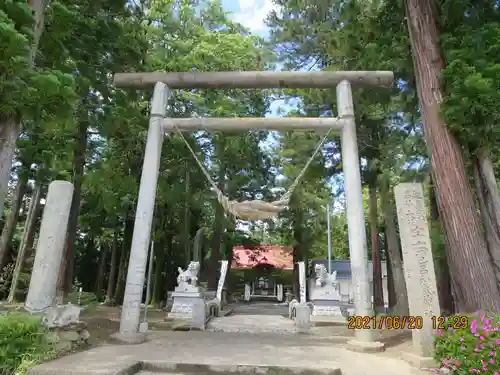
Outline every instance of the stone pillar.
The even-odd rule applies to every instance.
[[[55,300],[58,275],[59,268],[62,260],[68,222],[74,188],[72,183],[65,181],[53,181],[49,186],[36,250],[34,263],[27,297],[25,303],[25,310],[31,313],[40,313],[52,306]]]
[[[351,85],[347,80],[338,84],[336,92],[337,98],[338,115],[344,122],[341,134],[342,158],[348,227],[348,233],[351,269],[352,275],[352,284],[354,292],[355,316],[373,316],[374,314],[371,298],[370,277],[369,279],[366,233],[359,158]],[[374,342],[373,330],[355,330],[355,339],[348,342],[348,348],[353,350],[366,352],[383,350],[383,344],[379,342]]]
[[[299,303],[304,304],[306,303],[306,275],[305,262],[299,260],[298,265],[298,270],[299,276],[298,274],[299,280]]]
[[[163,138],[163,120],[165,116],[169,89],[164,83],[159,82],[155,85],[151,107],[151,111],[141,178],[129,261],[119,332],[112,335],[112,339],[125,343],[140,343],[146,340],[145,334],[138,332],[140,315],[140,307],[143,293],[150,235],[153,217]]]
[[[413,349],[415,353],[407,353],[404,358],[417,368],[432,368],[435,364],[432,357],[433,342],[432,338],[433,330],[432,317],[440,316],[440,310],[434,266],[423,189],[421,183],[404,183],[396,186],[394,190],[402,248],[404,274],[408,290],[409,310],[411,317],[422,317],[424,326],[420,329],[412,329]]]
[[[251,295],[250,289],[250,285],[246,283],[244,286],[244,301],[250,301]]]
[[[228,268],[228,260],[222,260],[221,262],[221,266],[220,275],[219,279],[216,293],[216,297],[221,303],[221,308],[222,306],[222,292],[224,285]]]
[[[277,287],[277,298],[279,302],[283,302],[284,297],[283,284],[278,284]]]

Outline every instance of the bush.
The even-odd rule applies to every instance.
[[[86,307],[91,307],[98,304],[99,302],[97,297],[96,294],[88,292],[83,292],[79,293],[78,291],[74,291],[70,293],[69,293],[67,297],[67,302],[72,303],[70,304],[78,305]]]
[[[456,318],[460,319],[460,317],[453,317],[447,320],[444,330],[435,331],[435,358],[442,366],[451,370],[454,374],[461,375],[471,374],[500,375],[500,315],[489,315],[482,312],[477,312],[472,316],[468,317],[469,321],[468,327],[457,329],[453,326]]]
[[[25,373],[28,368],[45,360],[51,359],[54,353],[51,346],[47,342],[45,338],[46,330],[40,323],[40,318],[31,316],[23,313],[11,313],[0,317],[0,375],[17,375]]]

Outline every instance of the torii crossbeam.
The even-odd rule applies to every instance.
[[[223,88],[246,89],[299,88],[321,88],[326,89],[334,87],[345,79],[354,87],[392,87],[394,78],[393,72],[389,71],[339,71],[305,72],[288,71],[276,72],[244,71],[242,72],[175,72],[167,73],[163,72],[141,73],[117,73],[114,77],[114,83],[116,87],[139,88],[149,88],[160,82],[164,83],[171,89],[194,89]]]

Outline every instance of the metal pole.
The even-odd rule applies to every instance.
[[[332,247],[332,243],[331,239],[332,235],[331,230],[331,220],[330,205],[330,201],[327,205],[326,209],[327,215],[327,221],[328,241],[328,274],[331,275],[331,263]]]
[[[147,280],[146,295],[144,313],[143,318],[143,322],[147,322],[147,315],[150,296],[150,290],[152,271],[153,266],[154,248],[154,241],[151,241],[150,254],[148,271]]]

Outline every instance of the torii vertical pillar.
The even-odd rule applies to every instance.
[[[348,227],[348,234],[352,282],[354,293],[355,315],[372,317],[374,313],[371,298],[371,291],[369,277],[366,232],[359,159],[351,84],[345,80],[337,85],[337,104],[339,118],[345,120],[341,133],[342,158]],[[355,331],[355,338],[347,342],[347,347],[353,351],[366,352],[378,352],[384,350],[383,343],[374,341],[373,330],[367,329],[360,329]]]
[[[163,122],[166,112],[169,89],[164,83],[159,82],[155,84],[151,107],[151,111],[138,197],[128,269],[119,331],[110,337],[116,341],[129,344],[137,344],[146,341],[146,333],[139,333],[140,309],[143,293],[151,229],[152,225],[163,139]]]

